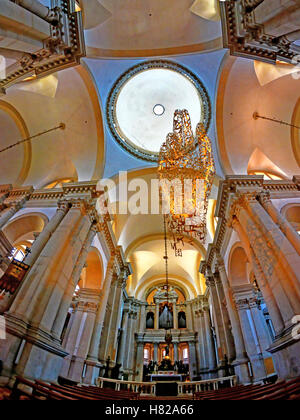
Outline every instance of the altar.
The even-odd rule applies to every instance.
[[[177,382],[182,382],[183,380],[182,375],[178,375],[173,371],[167,372],[169,371],[161,371],[163,372],[158,372],[155,374],[150,375],[150,378],[151,382],[156,382],[156,396],[177,396],[178,394],[178,387]]]
[[[168,372],[166,371],[159,372],[161,371],[157,372],[157,373],[150,375],[150,381],[153,382],[175,382],[173,381],[182,382],[183,380],[182,375],[177,374],[173,371]]]

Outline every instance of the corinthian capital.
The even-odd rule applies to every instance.
[[[259,201],[262,205],[266,204],[270,204],[271,202],[271,196],[269,191],[265,191],[261,193],[260,193],[258,197],[259,197]]]

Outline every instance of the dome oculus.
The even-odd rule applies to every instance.
[[[107,104],[107,117],[110,129],[117,142],[127,151],[139,158],[153,162],[157,161],[161,144],[165,141],[167,134],[173,131],[173,114],[178,109],[187,109],[190,114],[194,130],[200,121],[204,123],[207,130],[210,122],[210,101],[205,88],[199,79],[192,73],[184,67],[174,63],[159,60],[142,63],[130,69],[120,77],[111,90]]]

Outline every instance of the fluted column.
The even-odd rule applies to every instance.
[[[235,346],[236,354],[236,358],[232,364],[235,368],[236,374],[237,372],[241,383],[249,383],[250,379],[248,365],[249,359],[247,354],[244,340],[239,318],[232,296],[232,292],[229,283],[223,259],[219,255],[218,262],[218,267],[221,281],[223,286],[227,307],[228,313],[230,320],[232,328],[232,332]]]
[[[283,233],[297,251],[298,255],[300,255],[300,236],[293,227],[281,214],[276,208],[273,204],[270,197],[270,193],[262,193],[259,197],[260,202],[271,218],[272,218],[273,222],[277,224]]]
[[[12,204],[10,208],[5,213],[0,216],[0,230],[3,229],[3,228],[9,221],[24,205],[29,198],[28,195],[21,200],[14,204]]]
[[[83,269],[85,264],[93,241],[97,232],[96,226],[92,226],[88,234],[73,270],[66,289],[61,299],[59,309],[56,316],[52,329],[52,333],[55,338],[60,339],[63,329],[68,310],[71,304],[74,292],[79,282],[81,273]]]

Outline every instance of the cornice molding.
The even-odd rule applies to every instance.
[[[222,255],[222,248],[226,235],[230,228],[228,224],[240,206],[245,206],[249,200],[255,200],[264,195],[270,199],[274,198],[278,199],[282,198],[286,198],[286,193],[298,193],[300,189],[300,176],[294,176],[292,180],[264,180],[263,176],[249,175],[250,176],[227,175],[225,180],[221,181],[217,201],[215,216],[219,218],[213,243],[209,244],[208,247],[205,260],[201,261],[199,270],[204,276],[211,269],[218,255]]]

